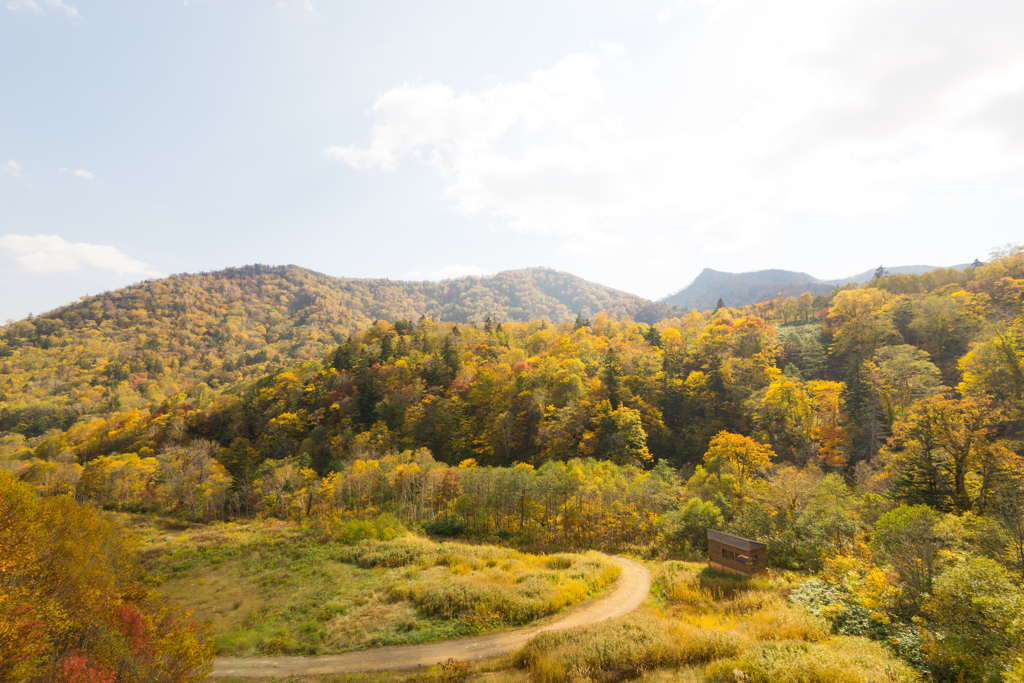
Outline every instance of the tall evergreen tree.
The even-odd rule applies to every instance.
[[[330,365],[339,371],[345,371],[354,369],[358,362],[359,356],[356,345],[350,336],[345,343],[336,348],[331,357]]]
[[[358,387],[358,396],[357,400],[358,414],[360,422],[366,425],[372,425],[376,420],[376,406],[383,398],[383,391],[377,373],[373,370],[367,370]]]
[[[449,381],[453,380],[458,374],[461,368],[461,361],[457,347],[453,342],[451,337],[447,337],[442,345],[441,358],[450,373]]]
[[[609,400],[613,409],[617,409],[621,403],[621,383],[622,371],[619,362],[618,355],[613,347],[609,347],[607,352],[602,359],[602,379],[609,393]]]
[[[393,339],[393,335],[389,333],[382,338],[380,342],[380,346],[381,350],[380,355],[380,362],[383,363],[394,356]]]

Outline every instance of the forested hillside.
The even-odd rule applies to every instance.
[[[350,334],[370,326],[376,320],[431,319],[464,322],[527,320],[569,321],[604,311],[618,319],[621,315],[649,323],[678,313],[678,309],[586,281],[570,274],[539,268],[505,272],[489,277],[468,277],[436,283],[334,278],[295,267],[252,266],[211,273],[174,276],[99,295],[34,318],[9,324],[0,333],[0,431],[35,437],[50,429],[66,429],[85,416],[144,406],[184,392],[194,394],[258,377],[271,368],[304,360],[318,360]]]
[[[381,321],[347,337],[308,325],[272,353],[288,350],[305,361],[261,373],[268,351],[232,321],[220,327],[208,316],[204,335],[151,336],[118,320],[78,319],[74,332],[84,331],[80,344],[55,343],[73,334],[37,332],[36,343],[18,346],[18,330],[31,325],[44,331],[64,318],[42,318],[10,328],[4,368],[7,453],[34,451],[84,464],[106,454],[152,452],[199,438],[214,449],[228,449],[255,471],[263,461],[305,455],[322,475],[359,450],[430,449],[435,458],[453,465],[471,457],[482,464],[540,463],[583,456],[641,465],[660,460],[679,466],[699,461],[713,436],[723,430],[754,437],[790,463],[814,461],[841,470],[872,460],[915,400],[958,393],[957,401],[1020,398],[1020,376],[1014,349],[1019,331],[1019,252],[981,268],[922,275],[894,275],[826,297],[788,297],[746,308],[697,313],[645,325],[604,315],[561,323]],[[142,351],[105,360],[105,345],[118,330]],[[280,311],[271,308],[262,319],[280,323],[262,328],[273,345],[290,332]],[[17,405],[53,398],[50,423]],[[142,322],[173,320],[174,312],[131,308]],[[205,302],[186,299],[192,325],[201,325]],[[219,360],[233,344],[243,356],[238,362]],[[106,411],[86,417],[90,398]],[[1016,408],[1011,402],[991,415],[1011,415]],[[46,353],[56,348],[61,362],[53,365]],[[83,309],[105,315],[99,301]],[[240,314],[253,305],[237,298]]]

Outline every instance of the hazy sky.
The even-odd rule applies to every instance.
[[[1024,7],[1020,0],[690,1],[361,2],[226,0],[0,0],[0,320],[38,313],[84,296],[152,277],[255,263],[294,264],[338,276],[428,279],[543,265],[656,299],[680,288],[706,267],[734,271],[778,267],[838,278],[882,265],[962,263],[1024,236]]]

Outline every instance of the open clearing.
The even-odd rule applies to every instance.
[[[414,645],[444,641],[535,623],[601,592],[617,578],[621,567],[600,553],[529,554],[502,547],[438,542],[410,535],[382,540],[339,539],[280,523],[179,527],[134,517],[125,522],[138,525],[151,575],[163,596],[194,611],[195,617],[209,624],[219,655],[329,655],[394,645]]]

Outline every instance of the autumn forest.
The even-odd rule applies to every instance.
[[[379,519],[428,537],[546,552],[599,550],[659,563],[706,561],[708,527],[767,543],[771,571],[787,572],[786,601],[836,637],[861,638],[906,675],[872,680],[1024,681],[1024,267],[1024,247],[1009,246],[976,266],[911,275],[885,275],[818,294],[783,295],[755,304],[698,311],[652,302],[556,271],[534,269],[434,283],[336,279],[294,267],[255,266],[145,282],[0,327],[0,677],[4,680],[200,680],[217,646],[145,577],[150,565],[115,515],[146,516],[209,528],[271,520],[321,534],[342,533],[382,542]],[[740,649],[731,667],[751,678],[719,678],[709,663],[705,680],[760,680]],[[266,644],[256,651],[292,653]]]

